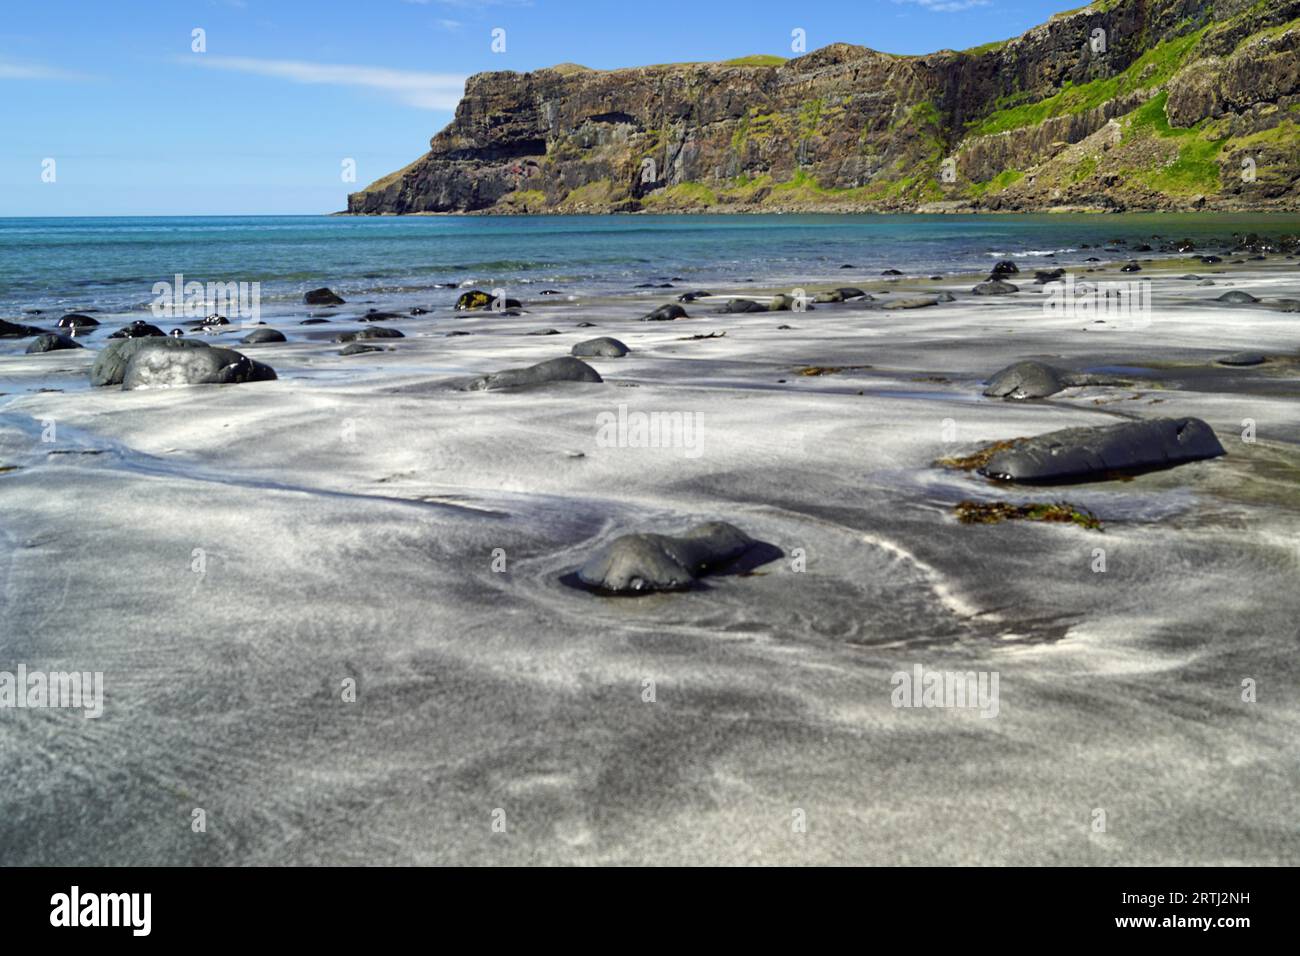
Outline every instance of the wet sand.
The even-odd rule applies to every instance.
[[[950,288],[958,301],[909,311],[825,304],[808,313],[711,314],[712,305],[687,303],[690,319],[642,324],[638,317],[683,290],[630,299],[526,302],[522,317],[438,313],[386,323],[406,332],[389,350],[342,358],[327,337],[353,328],[345,306],[328,326],[276,323],[290,343],[234,347],[278,370],[278,382],[128,392],[85,385],[94,348],[30,356],[6,341],[0,366],[0,520],[1,669],[103,670],[107,695],[102,719],[59,710],[0,710],[0,862],[7,864],[385,864],[492,863],[1271,864],[1300,862],[1300,831],[1295,824],[1300,528],[1300,315],[1209,302],[1225,290],[1300,298],[1294,262],[1194,268],[1216,287],[1178,279],[1187,262],[1126,277],[1155,281],[1150,326],[1107,331],[1080,317],[1044,316],[1041,290],[1022,274],[1015,296],[971,297],[972,279],[839,280],[889,300]],[[1213,425],[1228,455],[1134,478],[1043,490],[1004,486],[932,463],[994,440],[1134,418],[1192,415]],[[631,530],[675,533],[707,520],[727,520],[783,553],[749,574],[708,577],[700,590],[619,600],[576,590],[560,582],[601,545]],[[536,363],[602,334],[627,343],[628,357],[588,359],[606,381],[500,393],[449,391],[446,379]],[[1000,674],[999,715],[892,706],[891,674],[914,668]],[[981,382],[1010,362],[1029,359],[1131,376],[1133,385],[1076,387],[1040,402],[983,399]],[[700,416],[698,448],[603,447],[596,417],[620,406]],[[1020,502],[1065,499],[1098,515],[1104,530],[1026,522],[962,526],[952,507],[966,498]],[[1271,356],[1261,367],[1224,368],[1214,358],[1247,349]],[[206,810],[207,833],[191,831],[193,809]],[[1244,678],[1257,681],[1258,701],[1242,702]],[[1243,419],[1255,420],[1256,441],[1242,442]]]

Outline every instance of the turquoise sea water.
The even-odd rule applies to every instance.
[[[437,284],[473,282],[484,287],[503,287],[522,298],[548,287],[579,294],[631,291],[641,283],[673,280],[680,289],[751,280],[777,285],[877,275],[887,267],[918,275],[983,270],[999,257],[1028,258],[1031,264],[1069,263],[1093,254],[1107,260],[1130,258],[1129,252],[1082,248],[1122,238],[1159,247],[1160,239],[1189,237],[1201,244],[1240,233],[1300,233],[1300,215],[1151,214],[1147,215],[886,216],[872,215],[432,217],[376,218],[318,217],[257,217],[0,219],[0,318],[32,310],[95,308],[111,313],[144,309],[152,299],[152,284],[178,274],[203,282],[258,281],[265,303],[298,301],[304,290],[326,284],[347,298],[420,297],[436,307],[453,299],[456,291]]]

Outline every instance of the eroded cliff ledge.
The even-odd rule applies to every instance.
[[[430,153],[348,198],[353,214],[607,212],[919,211],[1089,209],[1300,209],[1300,0],[1100,0],[1003,42],[915,57],[890,55],[841,42],[785,62],[775,57],[597,71],[570,64],[528,73],[496,72],[471,76],[452,123],[432,139]]]

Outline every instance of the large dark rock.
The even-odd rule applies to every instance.
[[[490,390],[538,386],[556,382],[602,383],[603,379],[592,367],[576,358],[566,356],[545,361],[529,367],[510,369],[477,377],[460,385],[463,390]]]
[[[18,323],[12,323],[5,320],[0,320],[0,338],[22,338],[34,336],[39,336],[45,334],[45,330],[36,327]]]
[[[193,349],[177,349],[146,347],[137,351],[128,362],[123,379],[123,386],[126,390],[211,384],[235,384],[253,381],[274,380],[276,375],[273,369],[234,350],[216,347]]]
[[[1022,361],[1006,367],[992,376],[983,392],[985,396],[1016,400],[1047,397],[1067,388],[1088,385],[1118,385],[1129,384],[1125,380],[1108,376],[1073,372],[1035,361]]]
[[[599,337],[575,344],[571,350],[571,355],[583,357],[623,357],[630,351],[624,343],[612,337]]]
[[[189,349],[208,348],[207,343],[199,340],[163,336],[121,339],[107,344],[97,355],[90,373],[91,386],[119,385],[123,383],[126,368],[133,357],[142,350],[150,348],[173,349]]]
[[[589,558],[577,572],[578,579],[588,587],[614,594],[636,594],[687,589],[696,582],[697,577],[736,559],[755,544],[754,540],[734,526],[724,522],[713,522],[693,527],[680,536],[640,533],[621,536]]]
[[[936,305],[941,301],[938,295],[924,295],[893,300],[885,304],[883,308],[887,310],[905,310],[928,307]]]
[[[137,320],[110,334],[109,338],[116,339],[125,339],[155,337],[164,337],[165,333],[158,327],[142,320]]]
[[[81,344],[76,342],[68,336],[51,333],[43,333],[32,341],[26,350],[28,354],[42,353],[61,350],[82,348]]]
[[[643,317],[641,321],[669,321],[688,317],[686,310],[679,305],[671,302],[660,307]]]
[[[758,312],[768,312],[768,307],[749,299],[732,299],[714,311],[718,314],[728,314]]]
[[[1011,260],[1003,260],[996,263],[993,267],[990,274],[990,278],[999,278],[1006,275],[1016,274],[1020,271],[1017,265]]]
[[[283,333],[273,328],[265,327],[256,329],[240,340],[242,344],[284,343],[287,340]]]
[[[305,293],[303,299],[305,305],[323,305],[328,306],[345,304],[345,300],[326,287],[311,290]]]
[[[70,313],[64,315],[58,320],[58,328],[91,328],[96,327],[100,324],[99,321],[90,316],[79,313]]]
[[[1233,290],[1223,293],[1214,300],[1216,301],[1229,304],[1252,304],[1261,301],[1251,294],[1241,290]]]
[[[1021,441],[1006,449],[994,453],[979,472],[989,477],[1023,483],[1040,483],[1105,479],[1113,475],[1140,472],[1223,455],[1225,451],[1210,426],[1197,418],[1161,418],[1106,426],[1063,429]]]
[[[344,333],[336,337],[335,341],[341,343],[374,339],[391,338],[405,338],[404,334],[399,330],[381,326],[370,326],[357,331]]]
[[[1019,288],[1015,285],[1001,280],[991,279],[974,286],[971,290],[973,294],[980,295],[1004,295],[1018,292]]]

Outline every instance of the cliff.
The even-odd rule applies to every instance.
[[[348,198],[349,213],[708,211],[919,211],[1089,209],[1300,209],[1300,0],[1100,0],[1088,7],[1061,14],[1011,40],[959,52],[897,57],[841,42],[787,61],[772,57],[598,71],[570,64],[528,73],[495,72],[471,76],[452,123],[432,138],[430,153]]]

